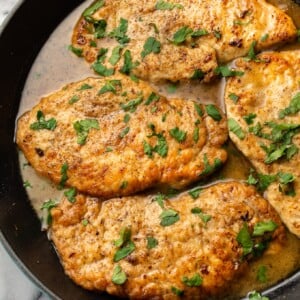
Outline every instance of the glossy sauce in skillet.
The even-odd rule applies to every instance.
[[[59,89],[67,83],[95,75],[86,63],[70,53],[67,48],[70,42],[72,29],[84,8],[92,1],[87,1],[65,19],[54,32],[41,51],[34,64],[28,77],[23,93],[19,111],[19,115],[33,106],[42,96]],[[263,257],[251,263],[249,271],[232,283],[230,295],[223,295],[228,299],[235,299],[246,295],[249,290],[262,290],[274,284],[300,269],[300,240],[288,233],[287,241],[281,249],[269,248]],[[222,80],[216,83],[207,85],[187,84],[181,85],[167,84],[156,86],[159,92],[169,97],[180,97],[197,100],[203,103],[215,103],[224,110],[224,106],[222,100],[224,81]],[[32,204],[40,219],[46,219],[41,208],[44,201],[51,199],[59,200],[62,193],[50,182],[38,176],[30,166],[28,166],[24,157],[20,152],[20,168],[24,181],[30,184],[26,189]],[[228,179],[244,180],[248,177],[250,165],[246,158],[241,155],[229,141],[227,147],[229,155],[228,160],[222,170],[209,179],[209,184]],[[278,6],[289,14],[293,19],[298,28],[300,28],[300,7],[291,0],[269,0],[269,2]],[[257,271],[262,266],[266,267],[267,282],[263,283],[257,280]],[[291,48],[295,47],[300,48],[299,44],[286,47]]]

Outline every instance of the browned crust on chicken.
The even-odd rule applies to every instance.
[[[51,212],[53,220],[51,231],[51,236],[60,257],[66,273],[78,284],[87,289],[101,291],[106,291],[110,294],[138,299],[175,299],[176,295],[170,289],[174,287],[184,291],[184,299],[205,299],[224,293],[230,282],[234,278],[247,266],[247,262],[251,256],[243,257],[243,250],[241,244],[237,242],[237,234],[246,223],[251,233],[255,224],[272,220],[279,226],[273,234],[268,233],[267,237],[275,239],[274,243],[280,244],[284,236],[284,230],[279,217],[267,201],[257,194],[254,188],[237,182],[230,182],[220,184],[204,189],[195,201],[189,194],[181,194],[175,199],[164,201],[164,209],[173,209],[179,214],[179,220],[170,226],[165,227],[160,225],[162,209],[154,199],[154,196],[139,196],[124,198],[117,198],[102,202],[95,198],[78,195],[74,204],[65,199],[55,208]],[[131,239],[135,246],[135,250],[128,256],[118,262],[114,262],[113,258],[118,248],[113,243],[120,238],[120,232],[123,227],[131,228]],[[121,285],[113,284],[112,279],[113,270],[118,263],[127,276],[126,282]],[[203,279],[203,283],[198,287],[188,287],[181,281],[184,276],[190,278],[197,274]],[[210,220],[205,224],[202,219],[190,210],[196,207],[200,208],[204,214],[211,216]],[[151,249],[147,248],[147,237],[154,237],[158,242],[157,246]]]
[[[147,105],[148,98],[154,91],[149,85],[144,82],[135,83],[126,76],[119,75],[104,79],[89,78],[80,82],[70,84],[61,90],[44,98],[31,111],[24,114],[18,121],[17,138],[17,143],[34,169],[39,173],[51,179],[56,183],[60,183],[62,178],[61,169],[65,163],[68,167],[66,184],[74,187],[80,191],[93,195],[106,198],[131,194],[159,184],[166,185],[176,188],[181,188],[210,174],[227,159],[226,151],[221,148],[227,137],[226,119],[220,111],[221,121],[216,121],[206,113],[205,106],[199,104],[198,108],[202,110],[203,115],[199,114],[195,106],[196,102],[180,99],[169,100],[157,94],[157,98]],[[81,121],[88,119],[97,120],[100,129],[90,128],[84,145],[79,144],[74,125],[75,121]],[[46,120],[54,118],[58,124],[54,130],[34,130],[29,127],[37,121],[37,111],[42,111]],[[122,87],[116,85],[116,91],[99,94],[99,90],[114,80],[120,80]],[[170,132],[177,128],[177,133],[183,137],[172,136]],[[137,105],[123,108],[131,101],[136,101]],[[81,91],[83,85],[92,87]],[[75,98],[77,102],[70,104],[70,100]]]
[[[256,126],[260,123],[264,133],[270,133],[271,129],[266,124],[266,122],[272,122],[276,124],[289,124],[300,125],[300,116],[299,111],[280,118],[280,112],[289,107],[292,98],[296,96],[300,91],[300,50],[278,52],[271,52],[262,54],[257,57],[256,61],[247,61],[240,59],[235,62],[238,69],[245,72],[244,76],[237,78],[230,78],[227,82],[225,96],[225,100],[228,119],[235,119],[245,135],[245,139],[241,139],[234,133],[230,131],[230,137],[237,146],[250,161],[260,173],[277,175],[279,172],[292,174],[295,178],[294,187],[296,194],[295,196],[290,196],[284,195],[284,191],[280,191],[280,186],[278,180],[270,186],[266,193],[266,197],[279,213],[283,221],[294,234],[300,236],[300,172],[298,167],[300,160],[300,152],[295,153],[290,159],[283,157],[270,163],[267,160],[268,156],[262,145],[269,147],[274,142],[249,131],[251,127]],[[291,142],[298,148],[300,147],[300,137],[296,130]],[[253,124],[248,125],[243,118],[251,113],[257,115],[253,120]],[[236,105],[230,97],[230,94],[235,94],[238,98]]]
[[[196,70],[201,70],[205,74],[204,81],[210,81],[213,76],[218,63],[223,64],[235,58],[245,55],[248,51],[252,42],[257,41],[256,50],[263,50],[277,45],[295,40],[296,36],[296,28],[289,16],[277,8],[262,0],[239,0],[229,1],[225,0],[195,1],[187,0],[173,1],[171,3],[180,4],[182,8],[175,8],[171,10],[158,10],[154,8],[158,1],[144,1],[128,0],[124,1],[106,0],[104,5],[91,16],[95,21],[103,20],[107,21],[106,35],[114,30],[119,24],[121,18],[128,20],[128,29],[126,33],[130,40],[128,44],[124,45],[123,54],[127,48],[131,51],[133,61],[140,61],[139,65],[131,71],[142,79],[152,81],[169,80],[173,81],[190,79]],[[110,56],[112,48],[119,43],[113,38],[96,38],[93,33],[94,27],[92,23],[81,17],[74,29],[72,40],[72,46],[83,50],[82,55],[89,63],[93,63],[96,59],[100,48],[109,48],[108,57]],[[188,37],[186,41],[178,45],[172,43],[173,35],[184,26],[188,27],[195,31],[204,29],[208,34],[195,38]],[[160,53],[151,53],[142,59],[141,54],[145,42],[149,37],[153,37],[162,44]],[[119,71],[123,64],[123,57],[115,67]],[[103,63],[108,67],[112,68],[111,64],[107,60]]]

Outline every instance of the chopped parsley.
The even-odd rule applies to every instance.
[[[26,188],[32,188],[32,187],[31,183],[27,180],[23,182],[23,187]]]
[[[183,9],[183,6],[181,4],[166,2],[168,1],[158,0],[155,6],[156,11],[157,10],[173,10],[174,8]]]
[[[138,105],[142,103],[143,101],[143,96],[140,96],[135,99],[128,101],[130,102],[125,103],[121,103],[120,105],[122,109],[126,112],[130,112],[132,113],[136,111]]]
[[[149,96],[145,102],[145,105],[149,105],[153,102],[155,102],[159,100],[160,98],[161,97],[153,92],[149,95]]]
[[[160,53],[161,47],[161,43],[153,37],[149,37],[146,41],[143,47],[143,51],[141,53],[141,57],[144,58],[151,53],[157,54]]]
[[[195,200],[198,198],[203,189],[204,188],[199,187],[195,187],[197,188],[194,188],[187,193]]]
[[[108,68],[99,61],[96,61],[92,66],[93,70],[100,75],[104,77],[112,76],[115,72],[116,71],[112,68],[110,69]]]
[[[253,124],[254,120],[257,116],[256,114],[252,113],[249,114],[244,116],[243,117],[243,118],[248,125],[249,125]]]
[[[85,144],[86,142],[87,137],[90,130],[93,129],[99,130],[99,125],[98,120],[94,119],[86,119],[84,120],[76,121],[73,125],[77,135],[77,143],[81,145]]]
[[[229,96],[230,99],[236,104],[239,99],[239,96],[234,93],[230,93]]]
[[[204,169],[200,175],[200,176],[205,175],[207,175],[211,173],[217,169],[222,165],[222,161],[218,158],[215,159],[213,165],[210,165],[207,156],[207,154],[204,154],[204,159],[203,157],[204,165]]]
[[[90,22],[94,19],[91,19],[91,16],[98,10],[103,6],[105,1],[103,0],[99,0],[97,1],[91,5],[91,6],[84,10],[83,15],[84,18],[89,22]]]
[[[107,21],[102,19],[102,20],[95,21],[93,24],[94,28],[94,36],[96,39],[100,39],[105,37],[106,33]],[[97,47],[97,44],[96,45]]]
[[[175,295],[179,296],[179,297],[184,295],[184,291],[173,286],[172,285],[171,290]]]
[[[92,47],[97,47],[97,43],[93,40],[90,40],[89,46],[90,45]]]
[[[120,232],[120,238],[114,242],[115,246],[119,248],[114,255],[114,259],[113,257],[114,262],[117,262],[128,256],[130,254],[135,250],[135,246],[133,242],[131,240],[131,229],[127,227],[123,227]]]
[[[123,181],[120,186],[120,189],[126,189],[128,186],[128,181]]]
[[[86,227],[89,223],[90,222],[86,219],[83,219],[82,221],[82,225]]]
[[[279,190],[284,194],[290,196],[295,196],[296,194],[295,192],[293,183],[295,179],[295,177],[293,174],[280,172],[276,175],[278,176],[279,184]]]
[[[176,141],[180,142],[184,142],[186,139],[187,132],[181,130],[177,127],[176,127],[169,130],[169,134],[175,139],[176,139]]]
[[[204,78],[205,74],[202,70],[198,69],[196,69],[193,74],[191,78],[193,80],[198,80],[196,79],[202,80]]]
[[[158,240],[151,236],[147,236],[147,247],[148,249],[152,249],[156,247],[158,244]]]
[[[162,157],[166,157],[168,153],[168,145],[166,140],[162,133],[156,133],[155,128],[156,127],[152,124],[150,124],[149,127],[152,131],[152,134],[148,136],[148,138],[155,137],[157,137],[158,140],[156,145],[153,147],[148,143],[145,140],[144,143],[144,153],[150,157],[151,159],[153,156],[153,152],[155,152],[161,156]]]
[[[190,37],[195,38],[203,36],[208,34],[207,30],[203,29],[201,29],[194,31],[190,28],[188,26],[184,26],[182,27],[174,33],[173,37],[174,38],[170,41],[177,45],[179,45],[183,43]]]
[[[122,18],[121,17],[119,26],[114,29],[113,31],[108,34],[109,37],[114,38],[122,45],[123,45],[129,42],[130,40],[130,38],[126,35],[128,27],[128,21],[125,19]]]
[[[236,239],[241,245],[243,249],[243,255],[245,256],[251,253],[253,250],[254,243],[253,243],[248,227],[246,223],[244,223],[238,234]]]
[[[197,287],[202,285],[203,281],[202,277],[197,273],[194,275],[190,278],[189,278],[185,276],[182,279],[182,281],[186,286],[191,287]]]
[[[36,118],[37,116],[37,122],[35,122],[30,125],[30,129],[35,130],[40,130],[44,129],[52,131],[56,128],[57,124],[57,121],[53,118],[48,119],[50,120],[46,120],[44,115],[42,111],[38,109],[37,113]]]
[[[77,192],[76,189],[73,187],[69,189],[64,192],[64,194],[67,198],[69,202],[73,203],[77,200],[76,199]]]
[[[57,204],[54,200],[50,199],[48,201],[44,202],[41,208],[42,210],[46,210],[47,214],[47,218],[46,220],[48,225],[49,225],[53,222],[52,221],[51,209],[57,206]]]
[[[112,277],[112,281],[114,284],[121,285],[125,283],[127,279],[126,273],[123,271],[120,265],[117,265],[113,271]]]
[[[229,69],[229,67],[225,65],[223,66],[218,66],[214,71],[215,74],[217,75],[221,75],[223,77],[228,77],[239,76],[243,76],[244,74],[244,72],[242,71],[231,69]]]
[[[269,186],[271,184],[276,181],[276,175],[272,175],[257,173],[256,174],[252,168],[250,171],[250,172],[247,182],[248,184],[256,186],[257,189],[262,192],[266,190]]]
[[[257,58],[255,50],[255,47],[257,43],[256,41],[253,41],[250,46],[249,50],[246,57],[245,58],[246,61],[251,61],[260,62],[261,60]]]
[[[262,283],[268,282],[267,281],[267,276],[266,274],[267,270],[266,266],[262,265],[260,267],[259,265],[256,276],[257,281],[261,282]]]
[[[94,87],[90,85],[85,83],[86,84],[80,85],[82,86],[78,88],[77,91],[88,90],[86,89],[91,89]]]
[[[209,116],[214,120],[216,121],[220,121],[222,118],[222,117],[219,111],[216,107],[216,106],[212,104],[209,104],[205,106],[206,111]]]
[[[269,298],[261,295],[261,294],[255,291],[251,292],[248,295],[248,299],[251,300],[269,300]]]
[[[156,201],[161,208],[164,209],[164,202],[163,202],[166,198],[166,196],[162,194],[159,194],[152,200]]]
[[[139,62],[135,61],[137,62],[133,63],[130,50],[126,50],[124,53],[124,63],[120,70],[121,73],[128,75],[130,75],[132,70],[139,65]]]
[[[175,93],[178,87],[178,84],[174,83],[172,83],[168,85],[167,88],[167,92],[171,94]]]
[[[228,121],[228,126],[229,130],[235,134],[240,140],[243,140],[245,137],[245,133],[236,120],[232,118],[229,118]]]
[[[195,143],[197,143],[199,139],[199,128],[197,127],[195,127],[193,133],[193,139]]]
[[[127,127],[123,129],[119,135],[120,138],[124,138],[129,132],[130,131],[130,127]]]
[[[191,209],[191,213],[194,214],[198,215],[205,224],[206,224],[211,220],[212,216],[204,213],[202,211],[199,207],[196,207]]]
[[[297,41],[300,42],[300,29],[297,29]]]
[[[114,66],[117,64],[121,57],[121,53],[123,48],[122,46],[117,46],[113,48],[111,56],[108,61],[109,61],[110,64]]]
[[[267,33],[263,35],[260,40],[261,42],[265,42],[269,37],[269,34]]]
[[[222,33],[218,30],[214,30],[213,33],[216,39],[219,40],[222,38]]]
[[[259,222],[255,224],[252,236],[261,236],[265,234],[267,232],[273,232],[278,226],[275,222],[271,220],[272,221],[263,222]]]
[[[124,123],[128,123],[129,122],[131,117],[130,116],[129,114],[125,114],[123,120]]]
[[[179,221],[180,218],[178,212],[172,209],[165,209],[159,216],[161,220],[160,225],[165,227],[168,226],[172,225],[178,221]]]
[[[75,96],[72,96],[68,102],[69,104],[73,104],[77,102],[78,100],[79,102],[80,97],[77,95],[73,95]]]
[[[108,92],[113,92],[111,93],[116,94],[117,88],[117,87],[121,87],[122,85],[120,80],[108,80],[110,81],[106,81],[105,85],[99,90],[98,94],[100,95]]]
[[[83,53],[83,49],[74,47],[73,45],[69,45],[68,47],[68,51],[69,50],[75,54],[76,56],[81,57],[82,57]]]
[[[59,184],[59,189],[62,189],[65,185],[65,184],[68,179],[68,177],[67,172],[69,167],[67,163],[66,162],[61,166],[60,175],[61,173],[61,178]]]
[[[198,104],[194,102],[194,107],[199,117],[202,117],[203,115],[204,114],[202,109],[199,104]]]
[[[295,114],[299,112],[300,110],[300,93],[297,93],[291,100],[289,106],[282,110],[280,110],[279,114],[279,118],[282,119],[286,116]]]

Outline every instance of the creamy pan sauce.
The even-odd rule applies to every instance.
[[[83,10],[93,1],[86,1],[64,20],[51,36],[39,54],[32,68],[27,80],[23,93],[18,115],[19,116],[38,102],[41,97],[61,88],[67,83],[84,79],[89,76],[95,76],[88,64],[71,54],[67,49],[70,42],[73,26]],[[261,259],[251,263],[250,270],[230,286],[230,295],[226,295],[226,299],[235,299],[246,295],[249,290],[262,290],[286,277],[300,268],[300,240],[289,234],[285,245],[280,249],[270,248]],[[51,182],[42,178],[28,165],[24,157],[20,152],[20,168],[31,204],[42,221],[43,217],[41,207],[44,201],[51,199],[59,200],[62,194]],[[223,92],[224,80],[208,85],[187,84],[178,86],[166,85],[156,86],[160,93],[169,97],[180,97],[197,100],[203,103],[215,103],[224,110],[223,97]],[[245,180],[248,176],[250,164],[229,142],[228,147],[229,158],[223,169],[211,178],[210,182],[232,179]],[[278,6],[289,14],[293,19],[296,25],[300,28],[300,7],[290,0],[269,0],[269,2]],[[266,268],[267,281],[263,283],[257,280],[257,273],[262,266]],[[291,46],[299,48],[298,44]]]

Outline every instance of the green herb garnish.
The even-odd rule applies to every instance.
[[[105,85],[99,90],[98,94],[100,95],[108,92],[113,92],[111,93],[116,94],[116,91],[117,87],[121,87],[122,85],[121,86],[121,81],[119,80],[108,80],[110,81],[106,81]]]
[[[73,203],[77,200],[76,199],[77,192],[76,189],[73,187],[69,189],[64,192],[64,194],[67,198],[69,202]]]
[[[128,75],[130,75],[132,70],[139,65],[139,62],[137,62],[133,63],[130,50],[126,50],[124,54],[124,63],[120,70],[121,73]]]
[[[158,0],[155,6],[156,11],[157,10],[173,10],[174,8],[183,9],[183,6],[181,4],[166,2],[168,1]]]
[[[191,209],[191,213],[198,215],[205,224],[211,220],[212,216],[204,213],[202,211],[199,207],[196,207]]]
[[[30,129],[35,130],[40,130],[44,129],[52,131],[56,128],[57,124],[57,121],[53,118],[48,119],[50,120],[46,120],[44,115],[42,111],[38,110],[37,113],[36,118],[37,116],[37,122],[35,122],[30,125]]]
[[[69,45],[68,47],[68,51],[69,50],[75,54],[76,56],[81,57],[82,57],[83,53],[83,49],[74,47],[73,45]]]
[[[184,295],[184,291],[173,286],[172,285],[171,290],[175,295],[176,295],[180,297]]]
[[[291,100],[289,106],[279,112],[279,118],[282,119],[286,116],[288,115],[292,115],[298,113],[300,110],[300,93],[297,93]]]
[[[220,121],[222,118],[222,117],[219,111],[216,107],[216,106],[212,104],[209,104],[205,106],[206,111],[209,116],[214,120],[216,121]]]
[[[148,249],[152,249],[156,247],[158,244],[158,240],[153,237],[149,236],[147,236],[147,247]]]
[[[122,46],[117,46],[113,48],[111,56],[109,59],[109,63],[114,66],[117,64],[121,57],[121,53],[123,48]]]
[[[273,232],[278,226],[275,222],[271,220],[272,221],[260,222],[256,223],[254,227],[253,236],[261,236],[265,234],[267,232]]]
[[[123,271],[120,265],[117,265],[114,270],[113,273],[112,277],[112,281],[114,284],[121,285],[125,283],[127,279],[126,273]]]
[[[160,53],[161,47],[161,43],[153,37],[149,37],[146,41],[143,47],[143,51],[141,53],[141,57],[144,58],[151,53],[157,54]]]
[[[243,130],[240,126],[237,121],[232,118],[229,118],[228,121],[228,126],[229,130],[235,134],[239,139],[243,140],[245,138],[245,134]]]
[[[129,42],[130,40],[130,38],[126,35],[128,27],[128,21],[125,19],[122,18],[121,17],[119,26],[114,29],[113,31],[108,34],[109,37],[114,38],[122,45],[123,45]]]
[[[175,139],[177,140],[175,141],[181,142],[185,141],[187,133],[186,132],[181,130],[177,127],[176,127],[169,130],[169,134]]]
[[[218,66],[214,71],[215,74],[217,75],[221,75],[223,77],[228,77],[239,76],[243,76],[245,72],[232,69],[229,69],[229,67],[225,65],[226,66]]]
[[[53,222],[52,221],[51,209],[57,206],[57,204],[54,200],[50,199],[48,201],[44,202],[41,208],[42,210],[46,210],[47,212],[47,220],[46,220],[48,225],[49,225]]]
[[[198,198],[203,189],[204,188],[198,187],[197,187],[193,189],[188,192],[189,194],[194,200]]]
[[[246,223],[245,222],[243,226],[241,229],[238,234],[236,239],[241,245],[243,249],[243,255],[245,256],[249,254],[253,251],[253,247],[254,245],[249,232],[248,227]]]
[[[229,96],[230,99],[236,104],[239,99],[239,96],[234,93],[230,93]]]
[[[257,280],[258,281],[262,283],[263,283],[267,282],[267,277],[266,273],[267,269],[266,266],[262,265],[258,267],[256,278]]]
[[[85,144],[88,134],[91,129],[94,129],[99,130],[99,125],[98,120],[94,119],[86,119],[84,120],[76,121],[73,125],[77,135],[77,143],[81,145]]]
[[[169,226],[177,222],[180,218],[178,212],[172,209],[165,209],[159,216],[161,220],[160,225],[165,227],[168,226]]]
[[[121,103],[120,105],[122,109],[126,112],[130,112],[132,113],[136,111],[138,105],[142,103],[143,101],[143,96],[139,96],[138,98],[131,100],[128,102],[124,104],[125,103]]]
[[[191,287],[197,287],[202,285],[203,281],[202,277],[197,273],[194,275],[190,278],[189,278],[185,276],[182,279],[182,281],[186,286]]]
[[[91,16],[98,10],[103,6],[105,1],[104,0],[100,0],[96,2],[91,5],[91,6],[84,10],[83,15],[83,16],[87,21],[91,22]]]
[[[61,167],[61,172],[60,170],[61,178],[59,184],[59,189],[62,189],[65,185],[65,184],[68,179],[68,177],[67,172],[69,167],[67,163],[65,162]]]
[[[77,95],[73,95],[75,96],[72,96],[68,103],[71,104],[73,104],[77,102],[78,100],[79,102],[80,97]]]
[[[243,117],[243,118],[248,125],[249,125],[253,124],[254,120],[257,116],[256,114],[252,113],[251,113],[247,115]]]

